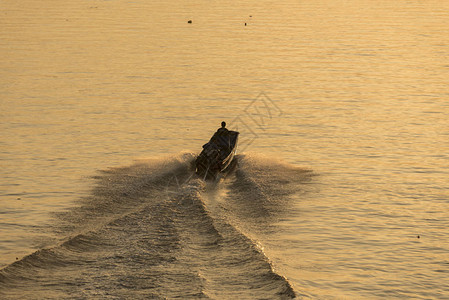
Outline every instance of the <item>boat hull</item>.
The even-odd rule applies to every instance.
[[[215,180],[219,174],[227,172],[234,160],[237,148],[238,137],[239,133],[234,131],[230,131],[228,136],[219,138],[220,142],[210,142],[203,146],[204,150],[200,153],[195,162],[196,174],[205,180]],[[225,148],[222,144],[226,144]]]

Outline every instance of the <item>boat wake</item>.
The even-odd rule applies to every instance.
[[[224,299],[235,297],[242,299],[285,299],[294,298],[296,294],[287,279],[274,271],[269,259],[252,234],[267,228],[288,210],[289,196],[297,191],[301,183],[309,180],[311,172],[288,165],[249,155],[236,156],[238,166],[226,179],[219,182],[207,183],[195,176],[193,166],[195,154],[183,153],[174,157],[142,160],[130,166],[106,170],[95,176],[96,186],[88,197],[81,199],[76,207],[58,215],[55,227],[59,236],[65,237],[56,245],[40,250],[13,263],[0,270],[0,294],[5,299],[26,298],[66,298],[70,297],[93,298],[201,298]]]

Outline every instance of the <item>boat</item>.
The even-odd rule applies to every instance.
[[[203,150],[198,156],[195,161],[196,174],[205,180],[213,180],[217,179],[219,175],[228,171],[233,164],[233,161],[236,153],[238,140],[239,132],[235,131],[226,130],[222,131],[218,130],[212,137],[209,142],[203,145]]]

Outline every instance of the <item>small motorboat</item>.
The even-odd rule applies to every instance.
[[[223,131],[218,130],[212,137],[209,142],[203,145],[203,150],[196,159],[195,164],[196,170],[196,174],[206,180],[215,180],[219,174],[227,171],[230,167],[236,154],[239,132],[227,130]]]

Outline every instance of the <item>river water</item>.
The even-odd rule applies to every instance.
[[[201,1],[105,1],[7,0],[0,2],[0,296],[7,299],[42,298],[150,298],[275,299],[302,298],[325,299],[397,298],[418,299],[449,299],[449,83],[449,4],[442,1],[341,1]],[[241,131],[236,168],[218,182],[204,182],[193,175],[192,160],[224,119],[230,129]]]

